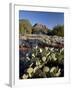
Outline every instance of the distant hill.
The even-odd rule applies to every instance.
[[[23,19],[21,20],[19,20],[19,33],[21,34],[25,34],[28,33],[26,34],[31,34],[32,30],[32,26],[29,20]]]
[[[48,30],[48,27],[45,27],[47,26],[39,23],[37,23],[33,25],[32,29],[32,33],[35,34],[47,34]]]

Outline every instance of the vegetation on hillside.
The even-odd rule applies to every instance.
[[[32,26],[29,20],[22,19],[24,20],[19,20],[19,33],[22,34],[31,34],[32,32]]]

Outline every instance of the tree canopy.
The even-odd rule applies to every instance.
[[[56,26],[51,30],[48,29],[48,35],[55,35],[64,37],[64,25],[58,25]]]
[[[58,25],[54,27],[53,30],[53,34],[55,35],[64,37],[64,25]]]
[[[32,30],[32,26],[29,20],[22,19],[24,20],[19,20],[19,33],[22,34],[31,34]]]

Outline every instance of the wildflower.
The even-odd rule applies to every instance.
[[[25,74],[21,77],[24,79],[27,79],[28,77],[29,76]]]
[[[40,61],[38,59],[36,62],[36,65],[40,65]]]
[[[48,49],[48,47],[45,47],[46,52]]]
[[[32,56],[35,57],[34,53],[33,52]]]
[[[38,68],[38,67],[37,65],[34,69],[34,74]]]
[[[47,53],[46,57],[50,55],[50,51],[49,53]]]
[[[58,59],[56,58],[54,53],[51,54],[53,55],[51,55],[53,60],[56,61]]]
[[[26,56],[30,55],[28,54],[27,52]]]
[[[36,46],[36,50],[38,47],[39,46]]]
[[[27,57],[26,56],[27,60],[31,60],[29,59],[31,58]]]
[[[53,51],[54,49],[55,48],[51,48],[50,51]]]
[[[63,47],[60,51],[60,54],[63,50],[64,52],[64,48]]]
[[[40,47],[40,52],[41,54],[42,50]]]
[[[43,69],[44,72],[49,72],[49,67],[45,66]]]
[[[27,69],[27,72],[29,76],[30,78],[33,72],[33,67],[32,69],[31,67]]]
[[[33,64],[32,62],[30,65],[30,68]]]
[[[42,59],[45,63],[46,60],[46,57],[42,57]]]
[[[52,67],[50,71],[51,73],[55,71],[56,69],[56,67]]]
[[[33,67],[32,69],[31,67],[27,69],[27,73],[32,73],[33,71]]]
[[[55,76],[59,76],[61,73],[61,69],[59,69]]]

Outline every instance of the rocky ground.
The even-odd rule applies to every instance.
[[[32,47],[30,46],[34,47],[36,44],[41,45],[43,44],[44,45],[52,46],[57,47],[61,47],[59,46],[63,47],[64,45],[64,37],[55,36],[41,35],[34,34],[33,36],[33,34],[29,35],[31,34],[27,35],[29,34],[21,36],[20,37],[20,45],[25,45],[29,47]]]

